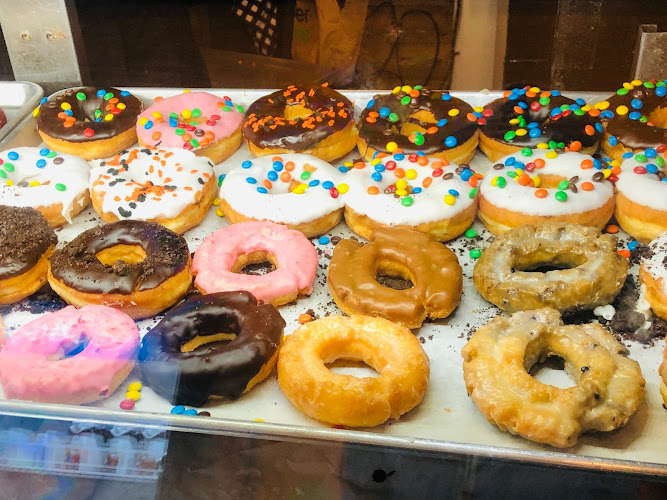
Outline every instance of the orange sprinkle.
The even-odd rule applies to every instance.
[[[631,253],[630,251],[626,249],[623,249],[618,251],[618,254],[622,256],[622,257],[629,258],[631,257]]]
[[[366,164],[362,161],[357,161],[359,162],[355,162],[353,166],[356,169],[361,169],[365,168]]]
[[[514,106],[514,108],[513,109],[516,114],[523,114],[524,110],[519,106]]]
[[[113,99],[112,97],[109,101],[110,104],[117,104],[119,101],[119,99],[115,97]]]
[[[584,170],[591,169],[593,166],[593,161],[589,159],[586,159],[582,161],[580,165],[580,168]]]
[[[539,169],[544,167],[545,166],[545,162],[544,159],[540,158],[539,158],[532,162],[536,165],[534,166]]]
[[[415,98],[419,96],[420,94],[419,90],[416,90],[414,89],[410,91],[409,94],[410,97]]]
[[[590,182],[583,182],[580,186],[582,190],[587,191],[591,191],[594,189],[594,185]]]
[[[376,118],[369,116],[366,117],[366,122],[369,123],[376,123]]]
[[[530,178],[527,174],[523,173],[517,177],[517,182],[521,185],[525,186],[529,184],[531,180]]]
[[[110,111],[114,109],[115,106],[112,104],[107,104],[107,106],[105,108],[106,111]]]
[[[159,102],[163,100],[164,98],[161,96],[157,96],[154,98],[154,102]]]
[[[590,116],[594,117],[598,117],[600,114],[600,110],[593,108],[594,109],[590,109],[588,113],[589,113]]]
[[[469,121],[474,122],[478,121],[477,120],[477,117],[472,113],[467,113],[466,117]]]
[[[264,185],[267,189],[271,189],[273,185],[272,186],[272,182],[268,179],[264,179],[263,183]]]
[[[164,180],[165,183],[168,183],[172,181],[172,178],[170,177],[166,177]]]
[[[442,161],[438,160],[436,160],[431,164],[431,168],[434,169],[442,168],[444,166]]]
[[[379,116],[379,113],[375,111],[372,111],[368,113],[368,116],[372,117],[376,117],[375,118]]]
[[[293,171],[295,167],[295,166],[294,162],[290,161],[289,161],[284,164],[284,166],[285,170],[289,172]]]
[[[585,129],[584,129],[586,134],[590,136],[592,136],[595,134],[595,130],[593,126],[591,125],[586,125]]]
[[[422,166],[426,166],[428,163],[429,162],[428,157],[424,156],[419,156],[417,162],[418,164]]]
[[[194,189],[190,186],[186,186],[182,189],[189,191],[191,191]]]
[[[614,175],[618,175],[621,173],[621,169],[620,166],[615,166],[611,168],[611,174]]]
[[[283,161],[282,157],[278,156],[274,156],[273,158],[272,156],[272,162],[277,162],[275,161],[283,162]]]
[[[329,83],[327,82],[324,83],[320,86],[324,87],[328,87]]]
[[[118,202],[122,200],[121,199],[119,196],[115,196],[114,199],[114,201]]]
[[[432,178],[430,177],[426,177],[422,182],[422,186],[425,188],[431,185],[432,181]]]
[[[401,168],[396,168],[394,171],[394,173],[395,177],[400,178],[406,177],[405,176],[405,171]]]
[[[373,195],[377,195],[379,192],[379,188],[376,186],[369,186],[367,190],[368,194]]]
[[[619,229],[620,228],[616,225],[610,224],[605,229],[606,232],[611,234],[615,234],[618,233]]]
[[[72,122],[64,122],[63,125],[65,128],[69,128],[73,126],[74,123]]]
[[[67,114],[63,112],[59,112],[57,116],[59,117],[57,118],[63,119],[63,120],[67,118],[68,116]]]
[[[534,193],[536,197],[541,198],[546,198],[546,197],[548,194],[547,190],[545,189],[536,189]]]
[[[192,138],[191,134],[187,133],[186,133],[182,136],[182,140],[186,142],[191,140]]]
[[[332,119],[333,120],[329,120],[328,125],[331,127],[333,127],[335,123],[336,122]]]
[[[282,172],[280,175],[280,180],[284,182],[289,182],[291,179],[291,175],[287,172]]]
[[[215,134],[213,132],[209,131],[205,132],[204,138],[209,140],[210,141],[214,139],[215,138]]]
[[[433,134],[437,133],[438,129],[438,127],[434,127],[436,126],[432,127],[429,127],[426,131],[427,134]]]
[[[477,187],[479,179],[475,176],[473,176],[469,178],[468,183],[471,187]]]
[[[161,135],[161,132],[157,131],[154,134],[153,132],[152,138],[153,140],[157,140],[160,139]]]
[[[526,94],[527,97],[531,98],[536,96],[535,92],[529,91],[527,91]]]
[[[204,140],[200,141],[200,147],[205,147],[209,145],[211,141],[208,139],[202,139]]]
[[[306,313],[304,313],[299,316],[298,320],[300,324],[304,324],[312,320],[312,316],[310,314]]]
[[[576,152],[580,150],[582,146],[581,142],[579,141],[572,141],[569,146],[570,151]]]

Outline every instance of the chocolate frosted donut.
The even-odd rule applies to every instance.
[[[217,293],[192,297],[166,313],[164,318],[144,336],[139,356],[144,380],[158,393],[174,404],[202,406],[212,395],[234,400],[268,375],[276,363],[278,348],[281,342],[285,322],[275,307],[269,304],[258,305],[254,296],[247,291]],[[230,333],[236,337],[225,345],[206,345],[198,349],[199,345],[230,338]]]

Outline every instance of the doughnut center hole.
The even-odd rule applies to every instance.
[[[384,287],[396,290],[406,290],[414,287],[414,277],[407,267],[397,263],[388,261],[381,261],[376,264],[376,281]]]
[[[342,375],[347,375],[359,378],[364,378],[369,377],[374,378],[379,377],[379,373],[371,366],[363,361],[358,359],[348,358],[340,358],[333,361],[325,363],[325,366],[332,372]]]
[[[527,371],[530,375],[541,383],[551,385],[563,389],[574,387],[576,383],[569,375],[565,369],[565,360],[561,356],[555,355],[548,355],[545,359],[539,360],[529,367]]]
[[[425,110],[420,110],[410,115],[408,120],[404,121],[401,125],[400,131],[393,127],[394,131],[399,133],[407,137],[411,134],[416,132],[424,134],[429,126],[437,123],[438,121],[435,117],[432,112]]]
[[[540,183],[539,188],[548,189],[555,189],[559,186],[557,185],[564,180],[568,180],[565,177],[556,175],[541,175],[537,171],[533,172],[538,174],[540,179]]]
[[[236,334],[220,333],[216,334],[208,335],[197,335],[185,343],[181,347],[181,352],[191,352],[199,350],[221,348],[236,338]]]
[[[278,268],[275,256],[265,251],[258,251],[247,254],[243,254],[239,255],[236,262],[231,270],[234,273],[252,275],[266,275]]]
[[[69,340],[60,344],[58,351],[49,357],[50,360],[57,361],[73,357],[82,352],[86,348],[90,341],[90,338],[85,334],[81,334],[77,340]]]
[[[307,108],[300,104],[290,104],[285,107],[284,114],[284,118],[287,120],[294,120],[304,118],[309,116],[313,114],[313,111]]]
[[[647,116],[649,122],[653,123],[656,127],[665,129],[667,126],[667,107],[663,108],[662,107],[658,107],[650,113]]]
[[[553,271],[557,271],[571,269],[575,268],[585,263],[587,259],[582,255],[574,255],[570,254],[558,255],[550,255],[545,251],[538,253],[530,254],[530,253],[517,257],[512,266],[512,272],[516,272],[547,273]]]
[[[119,244],[102,250],[96,254],[97,259],[103,264],[113,266],[116,262],[121,261],[131,264],[141,263],[146,259],[147,255],[144,249],[138,245],[133,245]]]

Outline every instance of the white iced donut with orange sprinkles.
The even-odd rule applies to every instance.
[[[611,180],[615,180],[620,169],[596,158],[576,152],[559,153],[552,150],[534,150],[526,148],[519,152],[502,158],[489,170],[480,186],[480,197],[479,218],[492,233],[499,234],[509,229],[523,225],[537,223],[545,220],[576,223],[601,229],[607,224],[614,210],[614,188]]]
[[[180,148],[134,148],[118,154],[109,160],[99,161],[91,171],[90,190],[94,208],[106,223],[126,219],[157,222],[176,232],[181,233],[199,224],[204,217],[216,196],[217,186],[211,160]]]

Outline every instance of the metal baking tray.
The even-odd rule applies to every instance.
[[[0,106],[4,111],[7,117],[7,124],[0,129],[0,147],[5,148],[4,144],[10,140],[15,135],[16,131],[30,119],[32,112],[39,103],[44,94],[43,89],[37,84],[30,82],[22,82],[0,82]]]
[[[31,403],[0,398],[0,413],[54,419],[71,419],[104,424],[126,425],[161,430],[176,430],[280,440],[303,441],[313,440],[355,444],[376,445],[439,453],[471,455],[586,469],[619,471],[667,476],[667,411],[662,407],[658,371],[665,340],[659,339],[650,347],[631,341],[626,342],[632,358],[640,363],[646,382],[646,400],[626,427],[610,433],[585,434],[574,448],[560,450],[537,444],[502,431],[487,421],[468,396],[463,380],[461,350],[471,332],[500,313],[476,292],[471,278],[474,262],[468,250],[487,247],[489,235],[478,220],[474,225],[482,239],[474,242],[462,236],[447,244],[458,254],[464,275],[464,289],[461,304],[449,318],[428,323],[414,332],[421,340],[431,360],[431,379],[425,398],[419,406],[398,420],[370,429],[337,429],[310,419],[293,407],[282,394],[274,374],[236,401],[212,401],[204,408],[211,413],[211,418],[169,414],[172,405],[145,385],[141,398],[131,412],[118,409],[128,384],[141,378],[136,369],[115,394],[96,404],[76,406]],[[333,249],[332,243],[321,245],[313,239],[321,254],[320,267],[312,295],[279,309],[287,322],[286,333],[290,335],[299,325],[297,317],[311,308],[317,317],[340,312],[333,303],[326,284],[326,268]],[[15,306],[4,318],[9,333],[49,306],[49,299],[38,295]],[[216,215],[214,206],[200,225],[184,234],[192,251],[211,232],[228,224]],[[64,226],[59,232],[60,246],[82,231],[101,222],[90,207],[77,217],[72,225]],[[263,90],[248,91],[212,89],[213,94],[230,96],[235,102],[246,106],[269,91]],[[452,92],[474,106],[482,105],[499,96],[500,92]],[[154,97],[178,94],[182,89],[129,88],[132,93],[150,103]],[[243,145],[230,159],[216,166],[216,174],[225,173],[252,156]],[[376,91],[346,91],[346,95],[354,101],[358,114]],[[13,145],[40,145],[40,138],[29,124]],[[492,165],[479,151],[470,164],[477,170],[485,171]],[[594,102],[608,96],[594,93],[565,93]],[[352,234],[343,222],[328,235],[347,237]],[[539,379],[556,384],[563,383],[559,373],[554,371]],[[142,334],[157,322],[158,318],[139,322]],[[344,373],[365,374],[364,369],[349,367],[335,368]],[[359,155],[355,150],[335,165]],[[630,238],[620,232],[621,245],[626,245]],[[632,267],[631,274],[637,279],[637,267]]]

